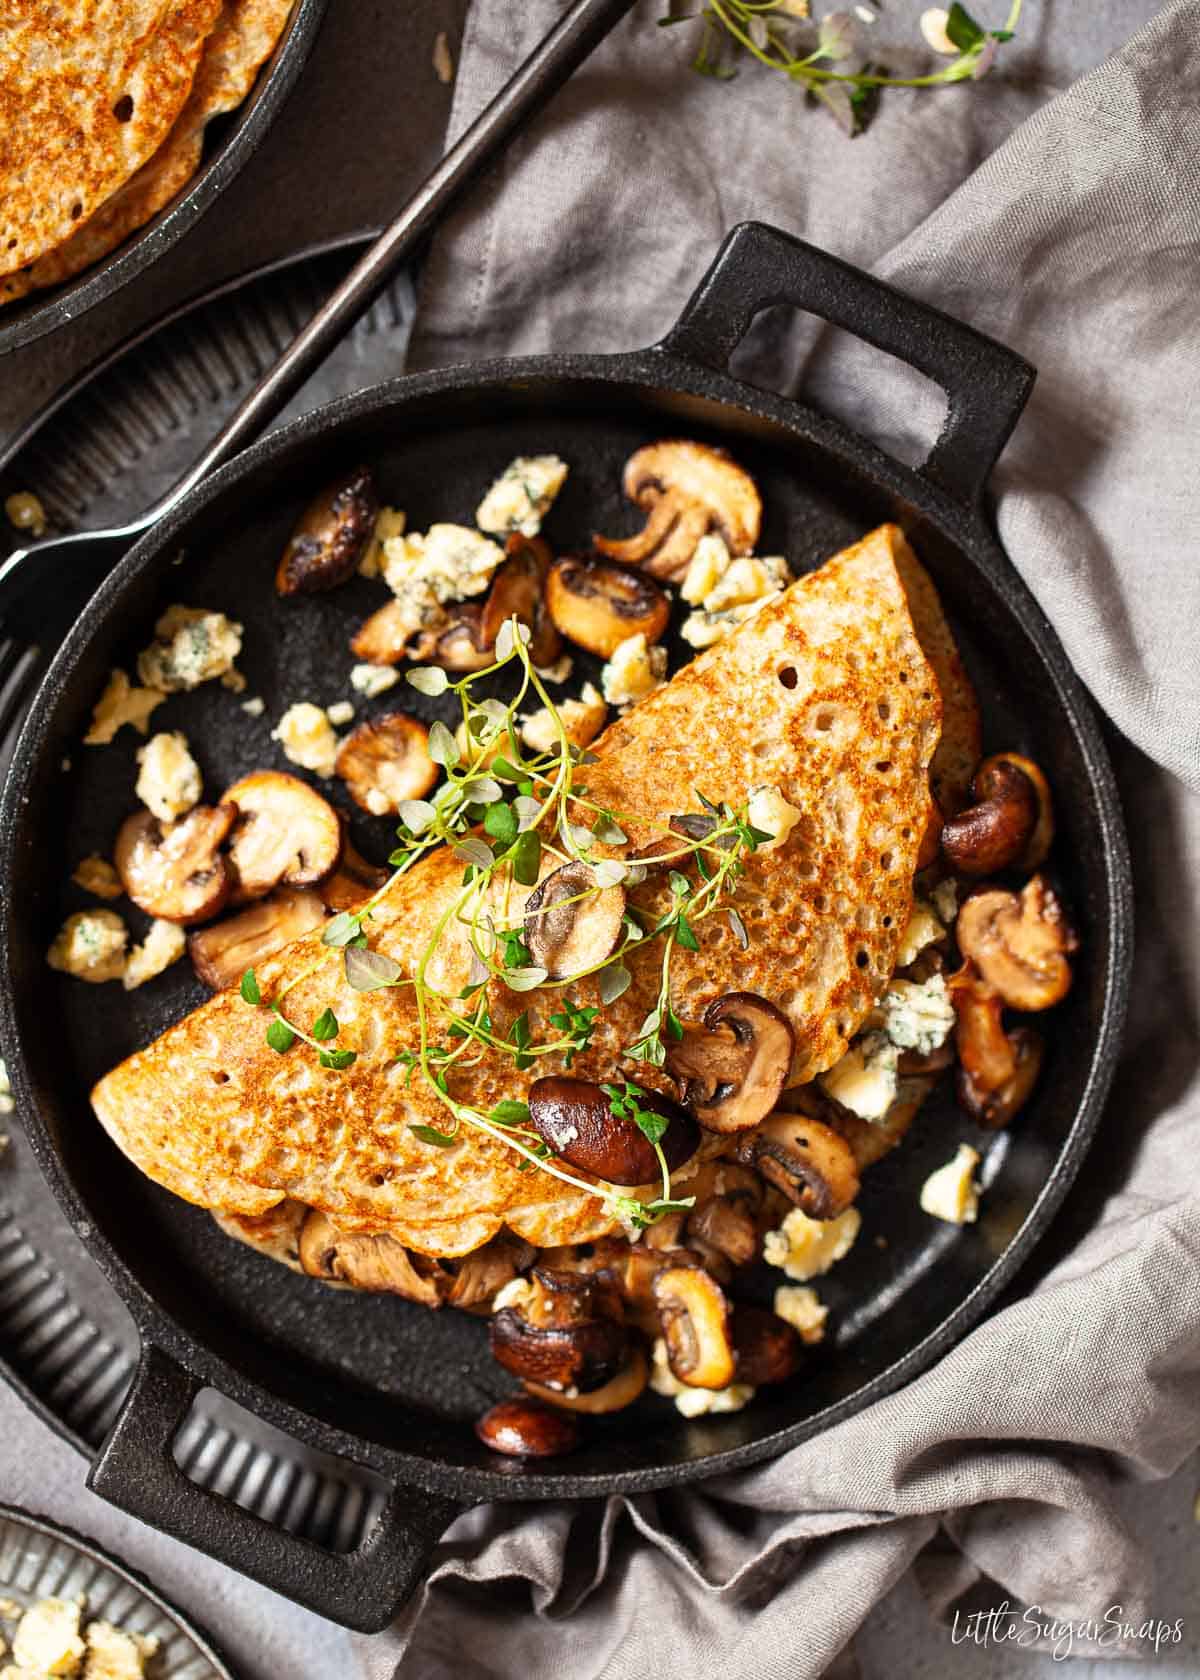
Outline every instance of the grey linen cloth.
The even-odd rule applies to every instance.
[[[431,1578],[392,1631],[356,1645],[366,1676],[456,1680],[625,1680],[657,1670],[738,1677],[822,1675],[872,1606],[913,1563],[937,1610],[976,1584],[1077,1622],[1120,1604],[1131,1623],[1148,1613],[1152,1583],[1110,1500],[1116,1480],[1168,1476],[1200,1440],[1200,1207],[1196,888],[1200,878],[1200,579],[1194,533],[1200,466],[1200,0],[1179,0],[1056,99],[1046,96],[1079,65],[1063,47],[1075,27],[1093,49],[1105,27],[1123,41],[1138,18],[1117,8],[1070,6],[1028,20],[1030,45],[1012,61],[1009,83],[921,98],[887,95],[871,133],[849,145],[780,80],[750,74],[727,86],[685,77],[682,44],[652,38],[657,5],[639,9],[444,233],[431,255],[412,358],[418,366],[511,351],[625,348],[664,332],[730,225],[750,215],[807,236],[1003,339],[1039,366],[1039,385],[996,479],[1000,535],[1109,719],[1136,852],[1139,942],[1132,1022],[1109,1110],[1079,1190],[1016,1297],[912,1385],[769,1465],[697,1488],[589,1504],[489,1507],[460,1518],[439,1549]],[[768,320],[744,347],[741,366],[772,382],[786,379],[899,452],[918,455],[936,430],[938,408],[841,335],[792,335]],[[560,9],[548,0],[516,8],[480,3],[472,12],[455,111],[461,126]]]

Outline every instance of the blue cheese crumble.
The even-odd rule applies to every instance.
[[[478,532],[455,524],[441,523],[432,525],[427,532],[396,536],[383,541],[381,571],[398,604],[399,627],[412,634],[445,623],[445,604],[483,593],[505,556],[501,547]]]
[[[942,974],[935,974],[923,983],[900,979],[893,979],[881,1003],[884,1032],[892,1045],[901,1050],[910,1050],[922,1056],[930,1055],[944,1044],[955,1024],[956,1014]]]
[[[204,682],[230,674],[241,648],[242,626],[230,620],[225,614],[176,604],[168,608],[155,625],[155,641],[138,656],[138,673],[143,685],[165,693],[191,690]]]
[[[683,599],[697,609],[687,617],[680,631],[685,640],[696,649],[707,648],[744,623],[785,588],[792,579],[786,562],[782,557],[732,557],[722,537],[711,533],[700,539],[679,590]]]
[[[539,533],[542,522],[562,487],[568,472],[567,464],[555,455],[515,458],[490,488],[476,512],[476,523],[481,531],[504,536],[517,532],[531,538]]]

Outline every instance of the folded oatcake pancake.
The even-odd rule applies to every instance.
[[[930,771],[943,720],[937,668],[950,690],[949,771],[969,756],[978,718],[934,594],[898,529],[888,525],[801,580],[607,730],[586,770],[587,799],[615,813],[628,839],[608,855],[647,856],[666,842],[671,817],[699,810],[698,794],[739,807],[753,787],[773,786],[802,814],[781,847],[750,853],[734,901],[751,939],[743,951],[723,914],[698,926],[698,951],[676,950],[670,972],[674,1008],[688,1022],[730,990],[760,993],[788,1016],[796,1037],[791,1083],[806,1082],[838,1060],[889,981],[911,908],[918,852],[931,816]],[[592,1239],[615,1228],[601,1201],[539,1171],[518,1171],[518,1156],[486,1135],[465,1130],[449,1149],[420,1141],[410,1125],[444,1126],[445,1109],[398,1057],[418,1041],[413,992],[406,987],[363,993],[348,987],[340,958],[313,934],[260,966],[257,979],[265,998],[316,963],[289,995],[289,1015],[306,1022],[331,1005],[341,1025],[337,1045],[358,1051],[353,1068],[326,1071],[310,1053],[277,1055],[264,1042],[265,1013],[231,991],[218,995],[102,1079],[92,1093],[96,1113],[115,1142],[144,1172],[182,1197],[225,1215],[260,1215],[288,1198],[329,1214],[343,1231],[389,1232],[412,1250],[438,1257],[462,1256],[506,1227],[539,1247]],[[462,885],[463,859],[442,848],[391,888],[372,921],[371,944],[410,970]],[[658,996],[661,944],[649,939],[625,958],[633,983],[600,1015],[590,1048],[576,1057],[571,1073],[596,1083],[626,1076],[671,1092],[662,1070],[621,1058]],[[561,1070],[557,1056],[519,1072],[508,1057],[488,1055],[450,1081],[451,1094],[486,1113],[500,1098],[524,1099],[532,1078]],[[490,981],[492,1018],[500,1032],[526,1009],[535,1042],[564,994],[551,988],[516,994]],[[456,994],[470,974],[466,933],[452,925],[427,978],[443,993]],[[653,917],[671,898],[665,871],[652,869],[628,901]],[[574,1004],[596,1003],[593,981],[571,987]],[[504,914],[516,921],[527,889],[516,888]],[[707,1156],[732,1141],[713,1136]]]

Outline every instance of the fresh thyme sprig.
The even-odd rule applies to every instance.
[[[825,16],[815,28],[808,20],[808,7],[793,0],[708,0],[699,11],[667,16],[659,21],[665,26],[700,20],[703,32],[693,66],[697,72],[724,80],[737,74],[737,59],[746,54],[799,85],[828,108],[847,133],[854,134],[863,126],[870,100],[878,90],[889,87],[927,89],[984,77],[993,65],[999,46],[1014,38],[1023,0],[1012,0],[1004,27],[987,30],[956,2],[949,7],[944,31],[958,55],[938,70],[915,76],[893,75],[870,62],[857,69],[851,62],[859,44],[859,24],[849,11],[836,11]]]
[[[439,667],[409,671],[408,682],[429,696],[453,692],[460,701],[461,727],[457,735],[440,722],[430,727],[429,752],[446,777],[431,799],[403,802],[391,877],[359,909],[340,913],[324,926],[319,954],[274,998],[265,998],[252,968],[240,983],[245,1003],[272,1011],[265,1040],[280,1055],[302,1042],[316,1051],[321,1067],[335,1071],[353,1065],[357,1052],[335,1046],[341,1024],[326,1006],[307,1030],[284,1008],[288,994],[330,960],[342,962],[346,983],[359,993],[410,986],[417,1016],[417,1044],[398,1051],[395,1060],[423,1082],[448,1114],[445,1126],[412,1125],[413,1135],[433,1147],[451,1147],[464,1126],[485,1133],[520,1156],[519,1170],[541,1170],[602,1201],[608,1213],[634,1232],[688,1203],[674,1201],[660,1141],[667,1122],[644,1103],[640,1086],[607,1087],[616,1113],[634,1119],[655,1149],[663,1177],[663,1195],[647,1202],[575,1176],[533,1130],[525,1104],[504,1100],[486,1114],[453,1096],[449,1076],[493,1053],[510,1057],[517,1070],[528,1070],[542,1057],[559,1055],[567,1067],[589,1047],[600,1015],[632,982],[623,958],[632,946],[661,936],[663,948],[658,1002],[625,1055],[657,1066],[665,1061],[664,1031],[678,1039],[684,1030],[670,1002],[672,952],[700,948],[694,926],[713,913],[744,871],[743,857],[770,837],[750,826],[744,812],[697,795],[702,809],[674,821],[678,844],[661,847],[645,861],[599,856],[594,849],[627,843],[622,817],[590,800],[580,772],[594,758],[573,745],[527,651],[528,630],[511,620],[499,633],[494,664],[453,684]],[[553,863],[583,860],[596,883],[576,895],[582,900],[619,883],[634,887],[646,879],[649,866],[669,871],[670,905],[650,927],[650,915],[627,905],[620,940],[602,960],[574,974],[552,977],[535,962],[526,939],[525,913],[511,920],[512,889],[536,885],[546,857]],[[465,865],[459,887],[442,910],[410,976],[394,958],[370,945],[373,914],[399,880],[429,851],[447,844]],[[526,1010],[504,1032],[497,1029],[488,1006],[488,983],[498,980],[512,992],[573,987],[593,975],[600,1003],[584,1007],[566,994],[548,1020],[553,1036],[536,1040]],[[429,970],[444,938],[455,923],[467,931],[473,971],[456,995],[447,995],[431,983]],[[522,745],[516,711],[531,691],[553,718],[558,742],[549,753],[529,753]],[[515,662],[522,672],[517,694],[509,703],[473,697],[473,684]],[[731,922],[746,932],[730,906]]]

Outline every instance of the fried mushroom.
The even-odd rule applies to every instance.
[[[407,647],[407,651],[416,664],[438,666],[456,675],[482,670],[494,661],[490,642],[485,640],[482,628],[483,607],[476,603],[462,603],[456,605],[453,615],[446,623],[421,630]],[[362,631],[354,643],[356,652]]]
[[[720,1133],[739,1132],[753,1127],[774,1108],[787,1075],[794,1050],[794,1035],[788,1019],[773,1005],[757,994],[734,992],[717,999],[706,1009],[701,1028],[685,1023],[682,1039],[667,1042],[665,1069],[679,1086],[680,1100],[707,1130]]]
[[[322,488],[308,505],[291,534],[276,571],[276,589],[280,596],[325,592],[341,584],[353,574],[373,532],[379,505],[370,469],[360,465]]]
[[[342,845],[341,826],[333,807],[307,783],[289,773],[272,770],[254,772],[231,785],[223,799],[237,808],[237,819],[230,838],[229,861],[235,876],[234,902],[241,904],[266,896],[277,886],[314,886],[332,873],[337,864]]]
[[[537,1267],[532,1274],[530,1291],[519,1305],[504,1305],[490,1320],[490,1344],[493,1355],[507,1371],[557,1393],[585,1393],[603,1387],[620,1370],[628,1350],[628,1331],[619,1315],[619,1301],[603,1279]]]
[[[422,798],[438,779],[439,771],[428,751],[429,732],[423,721],[400,710],[371,718],[355,728],[341,743],[335,764],[336,774],[342,778],[352,798],[363,810],[377,816],[397,813],[402,802]]]
[[[544,968],[551,978],[565,978],[596,967],[611,954],[620,937],[626,899],[622,885],[598,886],[592,866],[575,858],[548,874],[526,901],[524,923],[525,940],[535,965]]]
[[[542,668],[552,665],[561,653],[561,637],[546,600],[546,582],[552,559],[548,545],[541,538],[512,533],[505,543],[506,559],[496,572],[482,609],[480,629],[482,643],[489,649],[494,647],[501,626],[514,617],[530,630],[529,655],[535,666]]]
[[[325,916],[326,904],[315,890],[280,886],[271,895],[233,916],[189,935],[187,948],[198,978],[216,992],[238,983],[245,972],[321,924]]]
[[[305,1220],[298,1239],[298,1257],[302,1270],[312,1277],[345,1283],[361,1291],[391,1293],[433,1309],[441,1306],[442,1292],[437,1274],[424,1275],[417,1270],[406,1248],[394,1237],[386,1233],[365,1235],[341,1233],[326,1214],[312,1209]]]
[[[823,1122],[803,1114],[776,1112],[738,1142],[737,1160],[753,1168],[811,1218],[824,1221],[837,1217],[853,1203],[859,1190],[859,1175],[854,1153],[846,1139]]]
[[[228,860],[219,850],[239,817],[236,805],[227,799],[215,807],[198,806],[178,822],[165,827],[146,809],[128,817],[119,830],[114,850],[115,867],[127,896],[150,916],[188,926],[214,917],[229,898],[235,881]]]
[[[648,646],[661,639],[670,617],[670,599],[660,587],[639,571],[600,559],[563,556],[550,567],[546,583],[546,603],[555,627],[569,640],[606,660],[630,637],[644,634]]]
[[[370,615],[351,639],[350,647],[356,658],[366,663],[383,667],[396,665],[405,657],[413,631],[408,611],[398,599],[392,599]]]
[[[1010,752],[985,758],[971,784],[976,803],[949,820],[941,828],[941,851],[952,869],[961,874],[979,878],[1009,868],[1035,869],[1045,858],[1054,833],[1051,799],[1045,777],[1032,761]]]
[[[690,563],[700,538],[712,531],[719,532],[733,556],[752,554],[761,528],[761,500],[753,479],[721,449],[688,441],[668,439],[639,449],[626,463],[623,480],[625,495],[649,514],[642,532],[624,541],[594,536],[594,547],[614,560],[643,565],[656,577],[679,582]]]
[[[550,1076],[533,1081],[528,1100],[530,1123],[552,1150],[569,1164],[615,1185],[634,1186],[653,1182],[661,1173],[656,1152],[633,1118],[615,1113],[609,1095],[597,1084],[567,1076]],[[659,1143],[669,1172],[674,1172],[694,1155],[701,1139],[694,1119],[666,1096],[645,1090],[637,1099],[642,1108],[668,1121]]]
[[[960,1104],[977,1122],[993,1130],[1006,1126],[1027,1102],[1039,1076],[1044,1054],[1044,1043],[1039,1034],[1025,1025],[1006,1031],[1003,1020],[1003,1000],[969,961],[948,983],[956,1011],[956,1043],[959,1059],[957,1095]]]
[[[772,1311],[755,1305],[739,1303],[732,1310],[732,1333],[737,1365],[737,1380],[756,1388],[785,1381],[794,1375],[800,1365],[802,1350],[801,1339],[795,1328]]]
[[[723,1389],[733,1381],[736,1367],[728,1301],[719,1283],[707,1272],[695,1264],[665,1267],[654,1279],[653,1291],[673,1376],[690,1387]]]
[[[1061,1001],[1071,986],[1072,973],[1068,955],[1077,949],[1078,941],[1059,898],[1041,875],[1031,877],[1019,895],[998,888],[973,893],[960,908],[955,932],[961,952],[1009,1007],[1027,1012],[1046,1010]]]
[[[507,1456],[540,1458],[558,1456],[571,1450],[578,1441],[578,1426],[566,1410],[548,1405],[532,1397],[513,1397],[497,1403],[479,1418],[475,1426],[477,1436],[489,1449]]]
[[[525,1380],[523,1386],[530,1395],[543,1400],[557,1408],[588,1415],[604,1415],[624,1409],[638,1399],[647,1385],[649,1371],[645,1351],[635,1343],[629,1348],[624,1362],[615,1375],[599,1388],[578,1392],[558,1391],[531,1380]]]

